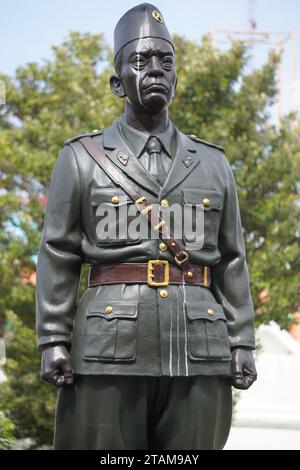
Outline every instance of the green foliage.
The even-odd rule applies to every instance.
[[[0,413],[0,450],[7,450],[11,448],[12,444],[15,439],[13,435],[13,431],[15,427],[13,423],[7,418],[5,416],[3,413]]]
[[[0,190],[0,310],[1,332],[6,337],[8,361],[5,369],[8,379],[0,388],[0,408],[16,427],[7,430],[18,438],[30,437],[36,439],[36,445],[52,443],[55,391],[49,386],[41,382],[39,376],[40,355],[36,350],[34,327],[34,286],[24,278],[24,270],[34,270],[43,222],[45,197],[54,163],[65,139],[76,134],[106,127],[122,112],[123,103],[111,94],[108,81],[113,69],[111,63],[112,56],[101,35],[90,35],[73,32],[62,45],[53,47],[53,59],[40,64],[31,63],[17,69],[14,77],[0,76],[6,83],[8,102],[0,111],[0,141],[1,155]],[[277,128],[270,120],[270,107],[276,99],[275,71],[280,58],[272,52],[266,65],[258,70],[247,71],[247,50],[240,44],[234,43],[229,51],[222,52],[214,48],[207,37],[198,45],[176,35],[175,39],[179,80],[176,99],[171,109],[171,117],[180,129],[223,146],[235,172],[247,247],[251,284],[257,323],[273,319],[283,326],[287,326],[289,315],[300,305],[299,284],[300,262],[299,238],[300,234],[297,183],[300,179],[300,140],[299,125],[292,116],[285,117]],[[82,279],[81,293],[84,288],[86,274]],[[261,294],[262,290],[268,293],[263,300]]]
[[[14,436],[19,439],[30,437],[35,441],[35,445],[51,444],[53,431],[54,419],[53,413],[55,402],[55,393],[54,389],[41,381],[39,376],[40,362],[40,355],[36,349],[36,342],[34,329],[24,325],[17,315],[12,312],[8,312],[7,317],[12,327],[10,332],[12,340],[8,341],[7,355],[8,357],[5,369],[7,376],[7,381],[0,386],[0,398],[1,408],[4,408],[6,416],[14,423]]]

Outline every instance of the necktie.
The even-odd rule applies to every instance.
[[[162,162],[162,158],[161,153],[162,147],[159,139],[154,136],[149,138],[147,145],[147,151],[149,155],[148,171],[149,171],[151,175],[155,177],[161,186],[165,183],[166,173]]]

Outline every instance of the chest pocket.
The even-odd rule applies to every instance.
[[[187,248],[193,249],[193,243],[190,242],[195,239],[195,230],[196,232],[198,242],[197,243],[196,249],[200,249],[202,248],[214,250],[217,246],[219,229],[223,205],[223,194],[217,190],[205,189],[183,189],[184,206],[191,210],[185,210],[186,219],[192,217],[193,224],[189,223],[193,228],[192,239],[189,235],[188,231],[184,230],[184,238]],[[195,226],[195,221],[199,221]]]
[[[92,215],[94,223],[95,236],[97,245],[104,246],[110,245],[115,246],[134,244],[141,242],[141,236],[138,223],[133,220],[138,221],[138,212],[134,203],[126,194],[119,189],[115,188],[93,188],[90,195]]]
[[[90,306],[86,316],[86,322],[84,348],[84,359],[94,361],[133,361],[136,356],[136,341],[137,327],[138,303],[134,301],[94,301]]]
[[[226,325],[227,321],[221,304],[206,302],[195,303],[193,302],[186,302],[186,310],[188,333],[188,352],[190,359],[197,361],[204,360],[216,360],[227,361],[231,360],[231,353],[227,327]]]

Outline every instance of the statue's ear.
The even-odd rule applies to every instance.
[[[120,77],[114,75],[110,77],[110,86],[112,93],[119,97],[119,98],[123,98],[127,95],[125,95],[122,83]]]

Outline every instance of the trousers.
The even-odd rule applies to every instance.
[[[218,376],[162,377],[146,376],[95,375],[76,375],[72,386],[64,386],[59,390],[56,411],[54,442],[54,449],[73,450],[77,449],[110,450],[218,450],[223,449],[230,431],[232,412],[232,396],[230,378]]]

